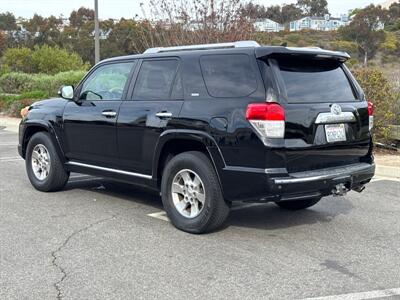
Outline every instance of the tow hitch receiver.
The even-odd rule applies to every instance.
[[[333,196],[342,196],[346,195],[346,194],[348,190],[348,189],[345,185],[344,183],[340,183],[335,186],[335,187],[332,191]]]

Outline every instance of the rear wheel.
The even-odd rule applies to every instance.
[[[175,227],[184,231],[192,233],[203,233],[213,231],[223,224],[229,213],[229,205],[224,201],[217,175],[210,161],[206,155],[200,152],[194,151],[190,151],[178,155],[172,158],[167,164],[163,172],[161,188],[163,204],[168,216]]]
[[[318,203],[321,199],[322,198],[312,198],[310,199],[300,200],[286,201],[276,202],[277,205],[282,208],[289,210],[298,210],[305,209],[314,205]]]
[[[28,177],[32,185],[38,190],[46,192],[62,190],[69,178],[69,172],[66,172],[48,133],[46,132],[38,132],[31,137],[27,147],[25,160]]]

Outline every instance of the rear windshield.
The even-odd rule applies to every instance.
[[[270,61],[277,75],[279,83],[283,90],[282,93],[286,98],[289,103],[325,102],[340,102],[353,101],[357,98],[347,76],[341,66],[341,63],[333,60],[322,60],[298,58],[294,58],[284,57],[286,58],[271,59]]]

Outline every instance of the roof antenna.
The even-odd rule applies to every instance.
[[[287,47],[287,42],[283,42],[280,46]]]

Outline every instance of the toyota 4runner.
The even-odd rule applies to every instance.
[[[361,192],[374,175],[371,133],[373,119],[372,104],[366,101],[362,90],[344,63],[350,57],[346,53],[328,51],[316,48],[263,47],[252,41],[241,42],[148,49],[142,54],[107,59],[95,65],[75,88],[71,86],[61,87],[60,98],[35,102],[24,113],[19,132],[19,153],[25,159],[28,178],[36,189],[47,192],[61,190],[68,180],[70,172],[86,173],[144,186],[160,192],[167,215],[176,227],[187,232],[198,233],[212,231],[221,225],[227,217],[233,201],[256,202],[274,202],[280,207],[291,210],[304,209],[317,203],[323,196],[342,195],[350,190]]]

